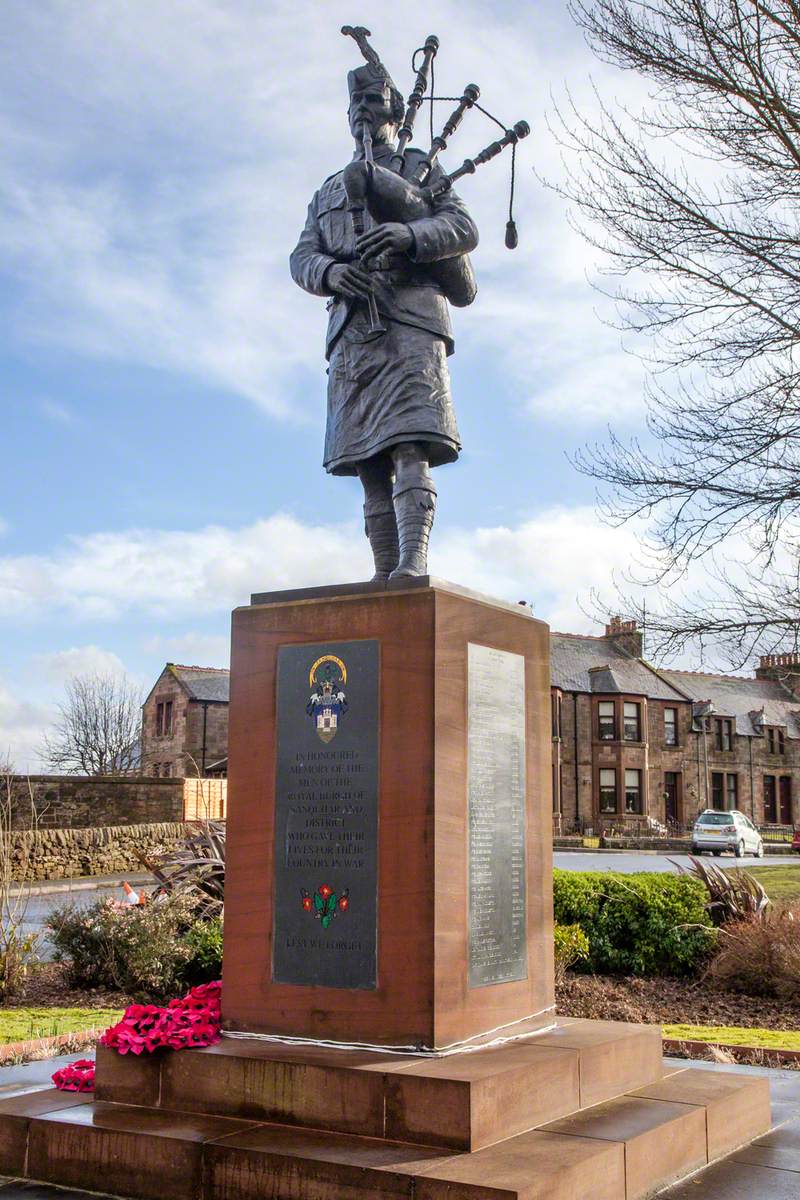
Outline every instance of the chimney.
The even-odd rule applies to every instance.
[[[636,620],[624,620],[617,614],[605,627],[605,637],[612,639],[615,646],[636,658],[641,658],[643,653],[643,642],[642,633],[638,629]]]
[[[800,652],[762,655],[755,673],[755,678],[761,680],[772,680],[777,681],[784,685],[795,697],[800,698]]]

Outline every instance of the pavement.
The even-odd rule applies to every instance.
[[[625,873],[646,872],[677,872],[676,862],[687,867],[690,865],[690,855],[678,853],[662,853],[655,851],[600,851],[556,850],[553,857],[554,866],[560,869],[586,871],[604,871],[611,870]],[[724,869],[755,866],[768,868],[790,865],[800,867],[800,855],[772,855],[759,859],[749,856],[739,860],[729,853],[716,857],[704,856],[704,860]]]
[[[659,1193],[660,1200],[797,1200],[800,1195],[800,1071],[666,1059],[666,1065],[675,1070],[687,1067],[719,1072],[748,1073],[768,1077],[770,1081],[774,1125],[772,1131],[745,1148],[681,1182]],[[0,1097],[45,1086],[56,1068],[82,1055],[46,1060],[17,1067],[0,1067]],[[98,1194],[20,1180],[0,1179],[0,1200],[98,1200]],[[165,1195],[161,1200],[173,1200]]]

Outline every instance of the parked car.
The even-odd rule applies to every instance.
[[[747,853],[751,853],[760,858],[764,853],[763,842],[758,830],[746,816],[737,810],[723,812],[709,808],[699,815],[694,825],[692,833],[692,853],[698,855],[708,850],[717,855],[725,851],[731,851],[738,857],[742,857]]]
[[[793,830],[793,834],[791,848],[793,852],[800,853],[800,827]]]

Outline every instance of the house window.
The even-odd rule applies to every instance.
[[[633,702],[625,702],[623,707],[624,723],[624,740],[637,742],[641,741],[641,704]]]
[[[664,741],[667,746],[678,746],[678,712],[677,708],[671,707],[664,708]]]
[[[172,763],[164,763],[162,766],[161,776],[165,778],[170,778],[172,775]]]
[[[612,768],[601,768],[599,772],[599,809],[601,813],[615,813],[617,808],[616,785],[616,770]]]
[[[598,727],[600,740],[612,741],[616,739],[615,705],[613,701],[601,701],[598,705]]]
[[[164,735],[169,737],[173,732],[173,701],[166,701],[164,708]]]
[[[156,736],[162,736],[164,731],[164,702],[158,702],[156,708]]]
[[[731,719],[717,719],[715,722],[715,742],[717,751],[728,751],[732,750],[733,723]]]
[[[551,694],[551,707],[552,737],[558,740],[561,736],[561,706],[562,700],[561,695]]]
[[[641,813],[642,809],[641,780],[641,771],[637,769],[625,769],[625,811],[628,813]]]
[[[767,746],[769,754],[776,754],[785,755],[785,735],[783,729],[776,727],[767,727]]]
[[[152,767],[152,773],[153,777],[158,778],[160,774],[160,767],[158,763],[154,763]]]
[[[737,808],[738,798],[738,776],[735,774],[728,774],[726,777],[726,790],[727,806],[729,810]]]
[[[712,772],[712,807],[720,811],[724,811],[736,808],[738,799],[738,776],[734,774],[727,774],[720,772]]]

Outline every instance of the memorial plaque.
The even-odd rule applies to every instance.
[[[468,803],[469,869],[469,984],[471,988],[527,979],[525,804],[525,659],[521,655],[470,643],[468,647]]]
[[[278,651],[273,973],[274,982],[317,986],[370,989],[377,987],[377,911],[379,679],[379,641],[358,641],[281,646]]]

